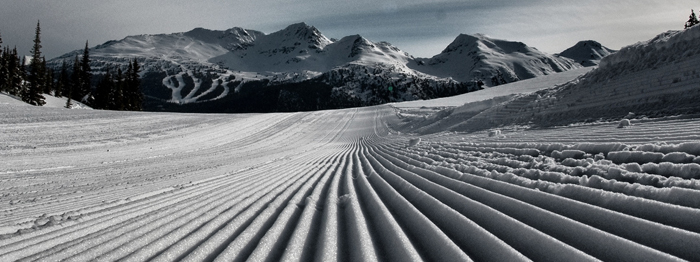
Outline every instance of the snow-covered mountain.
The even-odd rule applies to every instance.
[[[483,80],[485,84],[493,86],[516,81],[568,70],[581,67],[577,63],[567,58],[546,54],[523,43],[504,40],[494,39],[482,34],[471,35],[461,34],[439,54],[429,59],[417,59],[417,64],[414,68],[421,71],[441,77],[451,77],[459,81]]]
[[[608,48],[596,41],[590,40],[581,41],[572,47],[564,51],[559,54],[560,56],[569,58],[577,62],[586,67],[591,66],[597,66],[600,62],[600,60],[609,55],[614,53],[617,51]]]
[[[221,31],[198,28],[184,33],[130,36],[118,41],[109,41],[90,49],[93,71],[98,74],[121,67],[125,69],[129,59],[138,59],[142,66],[142,89],[146,97],[145,109],[150,110],[227,112],[311,110],[373,105],[381,103],[433,98],[464,93],[479,89],[478,80],[490,86],[577,68],[578,64],[569,59],[543,53],[522,43],[491,39],[482,35],[473,36],[461,35],[440,54],[430,59],[417,58],[386,42],[373,42],[359,35],[347,36],[339,40],[329,39],[314,27],[303,23],[297,23],[271,34],[240,28]],[[48,62],[53,67],[59,67],[64,60],[70,63],[82,50],[77,50]]]
[[[473,131],[508,125],[530,125],[547,126],[566,125],[585,122],[617,121],[626,118],[636,121],[655,121],[648,118],[684,115],[696,115],[700,113],[700,71],[697,66],[700,61],[700,50],[696,47],[700,38],[700,26],[686,30],[665,32],[650,40],[625,47],[619,51],[602,59],[598,67],[577,79],[565,84],[527,94],[515,95],[486,108],[474,111],[478,103],[467,104],[435,114],[432,118],[440,118],[428,123],[434,126],[439,126],[440,130],[461,131]],[[428,133],[436,130],[429,127],[421,129],[420,121],[408,123],[413,129]],[[458,113],[469,111],[469,114],[459,116]]]

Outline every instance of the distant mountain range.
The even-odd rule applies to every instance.
[[[269,35],[259,31],[237,28],[221,31],[199,28],[182,33],[130,36],[118,41],[109,41],[90,49],[93,73],[97,75],[120,67],[125,70],[129,59],[138,59],[142,66],[142,90],[146,96],[145,109],[153,111],[216,112],[270,112],[329,109],[373,105],[391,102],[434,98],[459,94],[501,84],[591,65],[612,51],[594,42],[587,42],[583,47],[575,46],[559,55],[549,55],[522,43],[493,39],[483,35],[460,35],[441,53],[431,58],[417,58],[386,42],[372,42],[359,35],[347,36],[339,40],[327,38],[314,27],[301,22]],[[76,55],[83,54],[80,49],[49,61],[49,66],[58,68],[64,60],[70,64]]]

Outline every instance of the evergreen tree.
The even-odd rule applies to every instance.
[[[27,86],[22,95],[22,100],[32,105],[41,106],[45,104],[45,99],[42,94],[44,90],[46,81],[44,69],[42,65],[43,58],[41,56],[40,25],[39,21],[37,24],[34,45],[31,52],[33,56],[30,62],[29,67]]]
[[[53,69],[49,68],[46,63],[45,57],[42,57],[42,69],[45,73],[45,84],[44,82],[45,87],[43,93],[46,94],[51,94],[56,95],[55,88],[55,80],[54,73]]]
[[[68,92],[66,92],[69,84],[68,81],[68,77],[67,66],[65,60],[62,63],[60,71],[58,75],[58,78],[56,82],[55,91],[55,96],[58,97],[66,96]]]
[[[72,95],[68,96],[74,100],[81,101],[82,97],[80,93],[79,88],[81,81],[81,70],[78,56],[77,54],[73,63],[73,67],[71,77],[71,83],[69,84],[69,88],[68,93]]]
[[[79,82],[76,84],[79,90],[78,95],[80,96],[80,100],[84,102],[89,100],[89,95],[92,90],[91,85],[91,71],[89,55],[88,43],[86,40],[86,43],[81,62],[80,63],[79,78]]]
[[[8,74],[8,58],[7,49],[0,46],[0,92],[8,92],[7,88]],[[0,39],[0,45],[1,43],[1,37]]]
[[[6,82],[5,81],[6,88],[6,92],[12,95],[16,96],[20,96],[21,92],[23,88],[24,72],[23,67],[19,58],[16,47],[12,51],[6,50],[5,55],[7,55]]]
[[[689,20],[687,21],[685,25],[685,29],[687,29],[699,23],[700,23],[700,22],[697,17],[693,10],[691,8],[691,15],[689,16]]]
[[[140,74],[140,66],[136,58],[132,63],[130,60],[126,75],[124,87],[124,102],[126,110],[138,111],[142,110],[143,96],[140,87],[141,82],[139,72]]]
[[[6,53],[3,47],[2,46],[3,40],[2,42],[2,37],[0,34],[0,92],[5,92],[4,88],[6,80],[6,73],[5,73],[7,65],[6,66],[5,53]]]
[[[116,83],[114,84],[114,88],[111,90],[112,110],[125,110],[125,96],[123,91],[124,89],[124,77],[121,68],[118,68],[117,73],[116,79]]]
[[[93,99],[94,99],[91,105],[94,109],[111,109],[111,103],[110,94],[114,88],[114,85],[112,77],[109,71],[107,71],[103,78],[99,82],[94,91]]]

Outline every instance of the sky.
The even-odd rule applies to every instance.
[[[692,9],[700,9],[700,2],[688,0],[490,0],[271,0],[242,1],[238,0],[99,0],[0,0],[0,34],[4,46],[16,46],[21,55],[29,55],[37,22],[41,22],[42,53],[49,59],[83,47],[88,40],[90,47],[112,40],[118,40],[130,35],[185,32],[197,27],[218,30],[239,27],[261,31],[267,34],[280,30],[293,23],[304,22],[317,28],[327,37],[340,39],[344,36],[358,34],[372,41],[386,41],[417,57],[431,57],[438,54],[460,34],[482,33],[494,38],[521,42],[551,54],[558,53],[582,40],[595,40],[610,48],[616,49],[652,38],[665,31],[682,29]]]

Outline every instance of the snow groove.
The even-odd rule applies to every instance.
[[[0,126],[0,134],[12,134],[12,146],[0,139],[0,188],[0,261],[461,261],[700,261],[696,248],[700,245],[700,182],[695,170],[700,148],[694,136],[700,121],[673,119],[635,123],[634,128],[620,129],[603,123],[586,129],[576,126],[524,131],[504,131],[500,137],[491,137],[485,132],[464,134],[442,133],[418,138],[391,130],[387,123],[398,120],[392,107],[379,107],[283,114],[224,115],[124,114],[117,117],[110,112],[95,112],[91,115],[70,111],[63,117],[40,108],[27,108],[25,118]],[[64,139],[94,133],[91,138],[74,143],[36,139],[42,145],[34,150],[28,131],[43,135],[50,133],[37,128],[48,121],[77,132]],[[147,126],[133,131],[133,135],[118,135],[107,130],[124,127],[134,128],[149,123],[174,123],[172,128],[159,127],[149,134]],[[87,126],[71,126],[71,120],[90,117],[97,121]],[[656,137],[666,143],[653,143]]]

